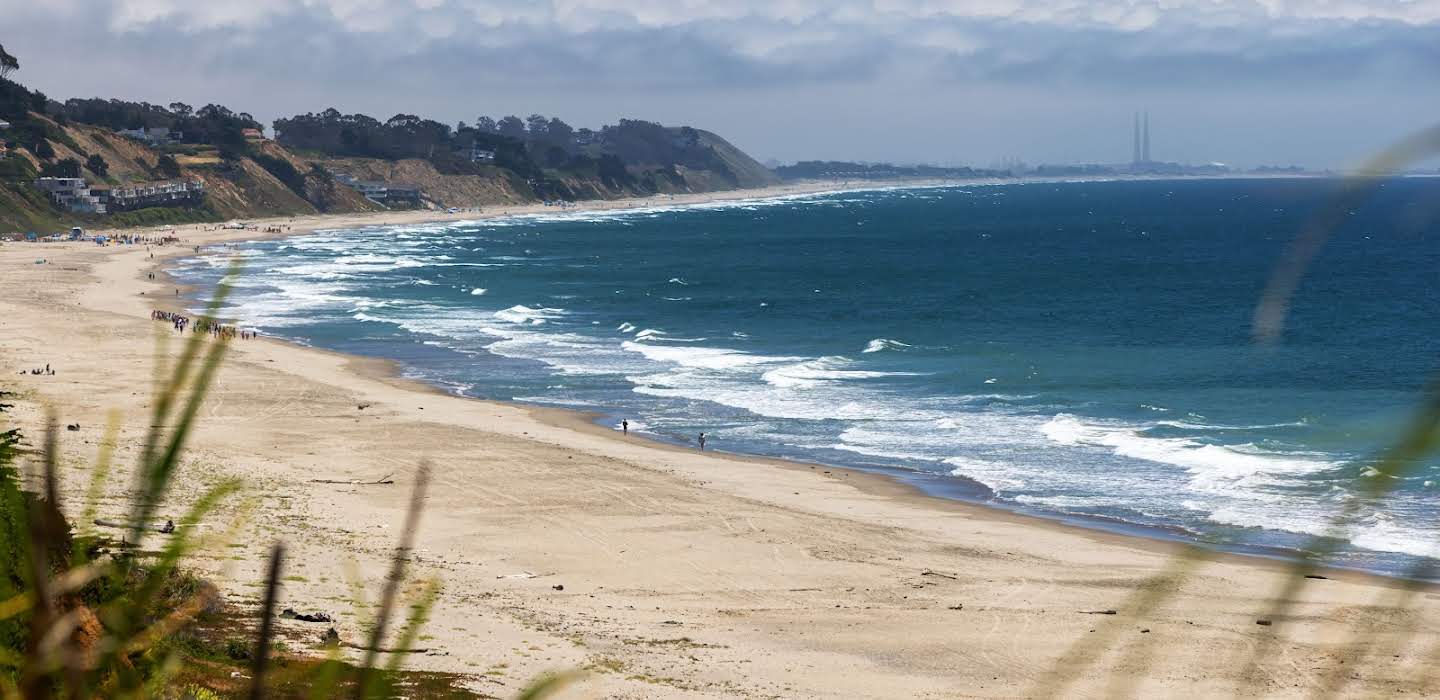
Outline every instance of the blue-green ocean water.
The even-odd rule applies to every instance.
[[[227,312],[249,326],[321,347],[400,359],[409,373],[471,396],[581,408],[631,420],[632,432],[688,443],[704,430],[714,448],[847,465],[907,470],[929,487],[1028,511],[1150,528],[1213,541],[1299,548],[1369,479],[1362,461],[1397,438],[1440,360],[1439,180],[1391,180],[1350,216],[1316,261],[1297,294],[1283,344],[1259,348],[1249,339],[1253,307],[1287,244],[1336,190],[1334,181],[1298,179],[1068,183],[881,190],[614,213],[561,213],[475,222],[330,231],[243,246],[248,262]],[[1437,460],[1395,484],[1395,496],[1359,519],[1341,563],[1393,573],[1438,550]],[[226,263],[219,255],[187,261],[178,274],[200,283],[218,281]]]

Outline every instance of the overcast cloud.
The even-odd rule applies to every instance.
[[[386,117],[403,110],[452,122],[487,115],[546,113],[586,127],[630,116],[712,129],[762,159],[834,158],[984,164],[1009,155],[1033,162],[1114,161],[1128,159],[1132,110],[1150,109],[1157,157],[1174,160],[1343,166],[1413,129],[1440,120],[1440,0],[615,0],[261,0],[210,2],[187,0],[0,0],[0,42],[22,62],[16,78],[55,97],[115,96],[157,102],[222,103],[264,119],[331,107]]]

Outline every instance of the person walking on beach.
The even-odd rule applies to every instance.
[[[621,425],[623,434],[628,435],[628,419],[622,419]]]
[[[707,438],[705,432],[700,432],[697,439],[700,451],[704,451]]]

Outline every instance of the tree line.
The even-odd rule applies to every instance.
[[[734,181],[738,178],[695,128],[674,129],[643,120],[622,119],[598,130],[574,128],[558,117],[479,116],[471,123],[449,124],[403,112],[383,121],[363,114],[345,114],[333,108],[274,120],[272,133],[281,144],[294,150],[331,156],[427,160],[445,174],[482,174],[492,167],[508,170],[526,181],[541,196],[576,196],[563,181],[590,179],[610,188],[644,192],[685,185],[680,168],[707,170]],[[211,103],[197,109],[180,101],[164,105],[118,99],[74,98],[59,102],[4,78],[20,64],[0,46],[0,117],[13,122],[8,137],[43,161],[45,174],[72,176],[83,167],[104,178],[109,166],[102,159],[81,153],[83,161],[57,160],[50,142],[72,144],[60,126],[73,122],[115,130],[165,129],[183,143],[215,146],[225,162],[259,154],[247,144],[243,131],[264,128],[251,114]],[[294,189],[299,189],[303,175],[270,158],[261,164]],[[173,157],[162,155],[161,174],[179,173]],[[493,158],[471,158],[477,149],[493,153]],[[36,113],[49,119],[31,118]]]
[[[62,103],[49,102],[46,112],[63,120],[104,127],[117,131],[135,129],[163,128],[179,136],[179,142],[217,146],[222,152],[222,156],[243,151],[245,142],[243,131],[247,129],[263,130],[263,125],[250,114],[243,112],[236,112],[223,105],[209,104],[196,109],[183,102],[173,102],[166,106],[115,99],[91,98],[71,98]]]
[[[362,114],[345,114],[333,108],[317,113],[309,113],[276,120],[273,124],[277,140],[288,148],[337,156],[389,159],[417,158],[429,160],[443,172],[466,172],[477,167],[468,160],[474,148],[494,152],[493,164],[513,171],[532,180],[544,179],[547,170],[599,178],[608,188],[658,189],[655,176],[683,180],[675,166],[729,172],[728,168],[694,128],[671,129],[652,122],[625,119],[596,131],[585,128],[575,129],[561,119],[532,113],[526,120],[512,115],[496,119],[481,115],[471,125],[463,121],[454,126],[402,112],[384,121]]]

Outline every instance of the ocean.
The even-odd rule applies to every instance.
[[[599,213],[570,211],[487,220],[321,232],[241,245],[246,263],[224,313],[263,332],[324,348],[399,360],[408,374],[466,396],[586,410],[650,438],[691,445],[702,430],[714,449],[886,471],[936,493],[1093,526],[1270,553],[1299,549],[1375,476],[1366,461],[1396,440],[1416,410],[1440,355],[1439,179],[1388,180],[1336,230],[1297,291],[1282,343],[1259,347],[1251,341],[1251,314],[1266,282],[1297,232],[1337,191],[1338,182],[1317,178],[1044,183],[886,189]],[[1362,513],[1336,563],[1396,574],[1437,553],[1440,531],[1436,458],[1395,483],[1392,497]],[[203,287],[219,281],[228,264],[226,255],[204,255],[180,263],[176,275]]]

